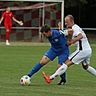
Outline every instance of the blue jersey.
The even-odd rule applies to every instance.
[[[57,30],[51,30],[52,34],[52,36],[48,38],[49,42],[51,43],[51,47],[53,50],[54,51],[58,53],[60,53],[65,50],[65,51],[70,49],[68,49],[67,40],[63,33],[62,33]]]

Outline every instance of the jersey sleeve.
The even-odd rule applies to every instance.
[[[64,35],[63,32],[63,30],[57,30],[57,35],[59,36],[60,35]]]
[[[59,31],[62,35],[67,36],[68,34],[68,30],[66,29],[64,30],[59,30]]]
[[[82,34],[82,30],[79,26],[75,25],[72,27],[73,31],[73,36],[78,36],[81,32]]]

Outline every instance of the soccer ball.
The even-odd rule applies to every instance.
[[[22,77],[21,76],[20,83],[22,85],[30,85],[31,83],[31,78],[29,76],[25,75]]]

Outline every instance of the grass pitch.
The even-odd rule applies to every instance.
[[[60,78],[59,77],[54,80],[51,85],[47,85],[41,75],[42,71],[44,71],[50,74],[51,74],[56,70],[57,66],[57,58],[52,62],[49,63],[49,64],[42,68],[42,70],[41,70],[32,77],[31,82],[32,82],[30,86],[21,86],[19,83],[19,81],[21,77],[29,72],[34,64],[38,62],[42,56],[46,51],[49,47],[49,45],[41,44],[42,45],[34,44],[27,44],[27,47],[25,43],[23,45],[19,43],[17,44],[13,44],[10,46],[6,46],[3,44],[0,45],[0,96],[96,96],[96,77],[93,76],[89,74],[84,70],[83,69],[81,65],[77,65],[70,67],[68,71],[67,72],[67,83],[64,85],[60,86],[56,85]],[[94,44],[92,44],[93,53],[92,56],[91,61],[91,65],[96,68],[96,45]],[[71,49],[73,50],[73,46]]]

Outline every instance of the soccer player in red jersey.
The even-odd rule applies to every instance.
[[[10,34],[12,26],[12,18],[13,20],[14,21],[18,23],[18,24],[22,26],[23,24],[23,22],[21,21],[19,21],[14,17],[12,12],[11,11],[10,7],[7,7],[5,11],[5,13],[4,11],[0,20],[0,25],[4,19],[4,26],[6,30],[6,45],[10,45],[9,41],[10,39]]]

